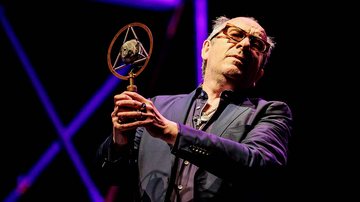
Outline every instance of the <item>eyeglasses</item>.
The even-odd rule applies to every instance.
[[[247,37],[249,38],[250,44],[250,48],[256,51],[263,53],[267,53],[270,47],[270,44],[262,39],[258,37],[254,36],[250,34],[238,27],[229,23],[228,23],[222,31],[225,36],[220,36],[216,35],[210,39],[215,38],[226,38],[230,40],[235,43],[239,43],[240,42]]]

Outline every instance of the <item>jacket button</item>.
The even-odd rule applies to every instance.
[[[181,185],[179,185],[177,186],[178,190],[182,190],[183,188],[183,186]]]
[[[184,165],[188,165],[189,163],[189,161],[185,160],[184,163]]]

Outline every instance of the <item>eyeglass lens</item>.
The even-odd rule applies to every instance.
[[[256,50],[260,52],[266,52],[267,50],[267,44],[261,39],[257,37],[253,36],[249,34],[243,30],[237,27],[233,26],[228,26],[226,30],[225,28],[225,33],[223,34],[227,35],[233,40],[237,42],[239,42],[243,40],[244,38],[249,37],[250,45],[251,48]]]

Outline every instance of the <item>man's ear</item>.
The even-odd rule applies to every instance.
[[[204,60],[208,58],[210,43],[210,41],[209,40],[205,40],[203,43],[201,54],[203,60],[204,58]]]

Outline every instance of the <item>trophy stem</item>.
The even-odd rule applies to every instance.
[[[131,83],[127,86],[127,90],[133,92],[137,92],[137,87],[134,83],[135,74],[132,72],[130,72],[129,75],[129,83]]]

